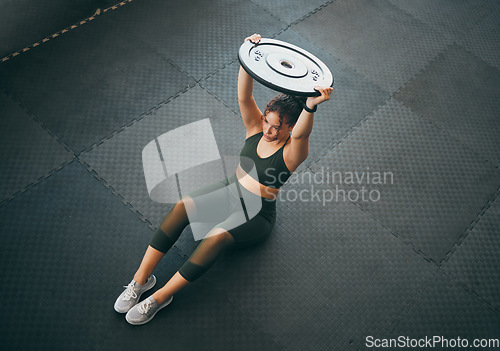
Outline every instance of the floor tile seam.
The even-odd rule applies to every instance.
[[[264,12],[266,13],[277,21],[281,22],[287,25],[288,26],[286,22],[280,18],[274,15],[275,14],[268,9],[268,8],[257,3],[252,0],[248,0],[248,2],[249,2],[260,9]]]
[[[442,50],[436,53],[434,57],[427,62],[424,66],[397,89],[390,94],[396,95],[406,88],[410,83],[416,79],[423,73],[435,62],[439,60],[439,58],[443,56],[451,47],[456,46],[462,49],[484,64],[500,73],[500,69],[499,69],[483,59],[473,52],[468,49],[464,46],[458,42],[457,42],[452,38],[448,38],[451,42],[445,46]]]
[[[451,249],[443,257],[440,262],[436,262],[431,258],[427,258],[424,254],[423,258],[434,263],[436,266],[440,267],[444,262],[448,261],[452,254],[456,251],[456,247],[461,244],[461,243],[479,220],[487,209],[491,206],[491,204],[499,194],[500,188],[488,199],[487,202],[474,218],[468,227],[462,234],[458,240],[458,245],[456,241]],[[334,143],[332,148],[328,149],[314,161],[312,162],[313,164],[319,162],[328,152],[332,151],[336,148],[357,130],[370,118],[382,107],[394,97],[391,96],[384,104],[380,105],[369,115],[357,124],[347,131],[343,138],[336,143]],[[409,109],[426,122],[442,132],[444,132],[449,135],[446,130],[444,130],[438,126],[433,126],[432,122],[428,120],[420,115],[415,113],[412,109],[405,105],[405,107]],[[419,254],[423,252],[415,248],[410,242],[409,246]],[[375,218],[371,217],[384,227],[386,227]],[[392,234],[398,237],[398,235],[388,228]],[[353,203],[356,205],[364,211],[359,204]],[[308,167],[314,175],[315,173],[312,169]],[[454,137],[450,136],[454,141],[456,141]],[[470,150],[466,145],[465,147]],[[474,154],[478,154],[475,151]]]
[[[477,156],[479,156],[485,162],[492,167],[496,169],[500,169],[500,164],[495,164],[494,161],[490,161],[489,159],[485,158],[478,152],[467,144],[464,144],[460,139],[456,138],[453,134],[449,133],[447,129],[442,127],[438,125],[431,119],[413,110],[413,108],[405,104],[405,102],[398,99],[396,96],[398,94],[410,83],[418,77],[424,70],[422,70],[412,78],[406,82],[404,86],[403,86],[392,94],[391,97],[397,101],[402,104],[413,113],[418,116],[423,120],[427,122],[429,125],[443,133],[445,133],[451,139]],[[454,44],[450,44],[445,50],[437,55],[432,61],[436,61],[439,57],[444,54],[449,47]],[[478,60],[478,57],[474,55]]]
[[[414,111],[412,107],[406,105],[404,101],[399,100],[397,97],[393,97],[395,100],[404,105],[405,108],[409,109],[412,113],[416,115],[428,124],[429,126],[450,138],[451,140],[478,157],[481,162],[485,163],[493,170],[500,171],[500,163],[495,165],[495,162],[487,158],[478,151],[474,149],[469,145],[464,143],[461,139],[459,139],[454,135],[450,133],[447,129],[437,124],[431,119],[415,111]]]
[[[401,11],[412,17],[417,21],[429,27],[435,31],[439,33],[444,37],[452,42],[452,44],[455,44],[466,50],[471,54],[472,54],[477,57],[476,55],[468,50],[460,44],[457,40],[459,40],[456,36],[450,35],[450,34],[440,30],[439,27],[428,24],[424,22],[416,17],[415,17],[410,13],[394,4],[389,0],[390,3]],[[485,22],[487,18],[491,16],[495,16],[496,14],[492,12],[483,19]],[[465,35],[467,35],[477,29],[478,24],[476,24],[476,26]],[[498,70],[499,69],[495,67],[486,62],[488,65]]]
[[[138,117],[134,118],[118,128],[111,133],[105,136],[95,143],[89,146],[76,155],[79,159],[83,154],[90,152],[97,147],[107,141],[111,139],[132,127],[141,121],[148,116],[152,115],[156,111],[168,104],[172,101],[178,98],[182,95],[186,93],[198,84],[192,86],[188,85],[181,90],[160,102],[155,106],[151,107],[145,112],[141,113]]]
[[[62,170],[65,167],[74,161],[77,158],[75,157],[70,160],[64,161],[58,166],[52,169],[48,172],[35,180],[26,185],[21,189],[10,195],[6,198],[0,201],[0,208],[5,206],[19,196],[24,193],[37,186],[45,180]]]
[[[73,158],[76,157],[75,151],[55,134],[52,130],[45,125],[37,115],[28,108],[24,106],[24,104],[20,101],[13,95],[8,93],[5,89],[1,89],[4,94],[15,104],[29,116],[33,121],[55,141],[60,145],[68,152],[72,155]]]
[[[488,199],[486,203],[477,213],[475,217],[471,221],[468,226],[457,240],[446,254],[445,254],[440,262],[440,266],[446,263],[450,260],[453,255],[459,248],[480,221],[496,199],[500,197],[500,184],[496,190]]]
[[[156,228],[144,214],[136,208],[135,208],[133,204],[122,196],[119,191],[114,188],[104,177],[100,176],[98,172],[89,164],[84,160],[77,156],[77,161],[101,184],[110,191],[112,195],[116,198],[126,207],[133,213],[138,216],[141,221],[148,225],[149,228],[154,231]]]
[[[418,72],[411,78],[395,91],[392,94],[396,94],[406,87],[407,84],[419,75],[426,69],[427,69],[430,64],[437,60],[438,57],[446,52],[450,47],[454,45],[458,46],[466,51],[490,67],[496,69],[494,70],[500,71],[498,68],[492,65],[476,55],[458,42],[456,37],[451,36],[444,32],[443,32],[429,24],[426,23],[415,17],[403,9],[400,8],[396,5],[389,1],[390,4],[422,24],[422,25],[426,26],[439,33],[444,38],[451,42],[445,47],[443,51],[437,53],[434,59],[430,60],[425,67]]]
[[[388,226],[383,223],[370,212],[366,210],[358,203],[353,202],[348,199],[349,203],[350,202],[367,215],[382,227],[389,232],[401,242],[406,246],[412,249],[416,254],[427,262],[434,265],[434,266],[439,267],[439,264],[432,259],[432,258],[427,256],[425,252],[421,251],[415,244],[408,240],[403,239],[397,232]]]
[[[364,125],[369,119],[373,118],[374,114],[378,112],[382,108],[387,105],[388,101],[389,103],[393,97],[389,95],[389,97],[380,104],[379,104],[372,109],[369,114],[365,115],[362,119],[352,126],[347,129],[341,136],[339,140],[335,142],[335,141],[331,143],[329,147],[324,148],[324,149],[315,159],[310,162],[311,165],[321,161],[321,159],[340,145],[344,142]],[[313,128],[313,134],[314,132],[314,126]]]
[[[283,28],[276,32],[269,37],[274,39],[274,38],[278,36],[284,32],[288,29],[294,24],[299,22],[315,13],[328,5],[337,0],[330,0],[321,5],[309,13],[305,15],[301,18],[295,21],[290,24],[288,24]],[[223,64],[223,65],[208,73],[204,76],[197,80],[195,79],[199,84],[203,80],[207,80],[235,62],[239,60],[237,54],[233,59]],[[266,8],[262,8],[262,10],[271,16],[280,21],[282,20],[278,18]],[[259,4],[255,3],[251,0],[249,1],[256,6],[259,6]],[[184,70],[183,72],[187,74]]]
[[[232,107],[227,104],[224,100],[220,98],[214,93],[210,92],[210,90],[205,87],[200,86],[205,92],[214,98],[221,103],[238,117],[240,115],[239,111],[237,111]]]
[[[406,246],[412,249],[416,254],[427,262],[432,264],[437,267],[439,267],[439,264],[429,257],[422,251],[418,248],[411,242],[403,239],[398,233],[388,226],[381,222],[378,218],[374,217],[370,211],[364,209],[359,203],[351,201],[349,198],[346,202],[350,203],[355,206],[373,220],[379,225],[390,233]],[[309,166],[305,169],[313,173],[311,174],[317,175]],[[320,179],[323,179],[321,174],[317,174],[320,176]]]
[[[383,91],[388,92],[392,96],[396,94],[402,90],[407,84],[420,74],[427,69],[432,62],[433,62],[453,44],[449,44],[444,47],[442,51],[437,52],[434,57],[427,61],[425,65],[423,66],[397,88],[393,91],[388,91],[377,82],[372,79],[364,74],[364,72],[360,72],[358,69],[348,62],[344,61],[340,58],[330,53],[332,57],[341,62],[365,79],[379,88]],[[426,23],[419,20],[390,2],[391,1],[385,0],[389,5],[398,10],[420,23],[420,24],[433,30],[437,33],[441,35],[441,37],[447,39],[451,40],[440,32],[439,32]],[[321,46],[314,43],[318,46],[321,47]],[[331,2],[335,2],[335,0]]]
[[[439,28],[425,22],[412,14],[406,10],[398,6],[391,1],[390,0],[386,0],[390,5],[413,19],[417,22],[424,26],[429,28],[438,33],[444,38],[449,40],[453,42],[455,38],[450,36],[449,34],[445,32],[440,30]]]
[[[209,72],[204,76],[200,78],[197,82],[200,83],[203,81],[206,81],[220,72],[224,69],[237,61],[239,61],[238,56],[239,55],[234,55],[233,58],[226,62],[222,64],[223,65],[219,67],[214,70]]]
[[[125,30],[127,30],[130,36],[133,36],[135,40],[139,42],[146,47],[152,52],[172,66],[177,70],[182,73],[189,78],[198,83],[199,80],[198,80],[193,76],[181,67],[175,63],[172,59],[167,56],[163,55],[157,48],[150,43],[144,40],[135,34],[135,32],[131,31],[130,31],[128,27],[125,27]],[[133,0],[126,0],[129,1],[135,1]]]
[[[409,81],[411,81],[427,68],[428,68],[429,64],[435,60],[441,53],[446,51],[446,50],[451,44],[444,46],[443,51],[435,54],[434,58],[431,59],[420,69],[411,77],[410,77],[404,82],[394,91],[388,91],[377,82],[372,79],[372,78],[365,75],[364,72],[359,71],[357,68],[347,61],[345,61],[331,53],[329,53],[334,59],[342,63],[351,69],[351,70],[370,82],[380,89],[392,95],[396,94],[398,92],[406,86]],[[386,0],[389,5],[395,8],[399,11],[410,17],[426,27],[430,28],[440,35],[444,38],[450,40],[440,32],[437,31],[427,24],[421,21],[404,11],[400,9],[389,1]],[[311,15],[321,9],[336,1],[337,0],[332,0],[327,3],[311,13],[307,15],[302,19],[289,25],[289,27],[297,24]],[[321,45],[316,42],[314,42],[315,45],[321,48]]]
[[[207,73],[205,75],[198,79],[192,78],[198,83],[202,83],[200,82],[205,81],[214,76],[229,66],[236,62],[239,62],[238,54],[237,54],[233,56],[233,58],[226,62],[222,63],[222,65]],[[288,26],[284,29],[282,29],[277,32],[276,32],[270,36],[270,38],[274,38],[290,27]]]
[[[496,71],[500,72],[500,69],[484,59],[477,54],[470,50],[465,46],[459,42],[458,42],[454,40],[453,43],[454,44],[459,47],[465,51],[469,54],[473,56],[484,64],[493,69]]]
[[[436,52],[432,58],[430,59],[416,72],[404,82],[395,90],[391,92],[391,96],[394,96],[400,93],[404,89],[413,81],[419,77],[422,74],[435,62],[447,52],[454,44],[454,42],[445,45],[444,46],[440,51]]]
[[[443,267],[439,267],[439,272],[447,277],[464,290],[470,295],[478,301],[486,305],[486,307],[500,317],[500,306],[498,307],[495,306],[489,301],[485,298],[481,296],[481,294],[477,292],[474,288],[470,286],[454,274],[451,272],[446,271]]]
[[[36,42],[10,54],[1,59],[0,60],[0,64],[11,59],[51,40],[60,36],[65,33],[69,32],[69,31],[79,27],[95,19],[99,16],[108,11],[117,9],[117,8],[122,6],[135,0],[124,0],[108,8],[100,10],[100,8],[96,9],[96,12],[91,16],[81,20],[76,23],[65,28]]]
[[[299,23],[306,19],[315,14],[324,8],[336,1],[337,0],[328,0],[310,12],[301,17],[294,21],[289,24],[288,27],[292,27],[291,26]]]
[[[288,24],[283,28],[269,37],[273,39],[292,27],[292,26],[297,24],[311,16],[330,4],[336,1],[337,0],[330,0],[316,8],[312,11],[306,14],[302,17]],[[263,10],[268,13],[272,16],[274,17],[275,16],[266,9]],[[321,48],[320,44],[315,46],[317,46]],[[277,19],[280,20],[281,22],[281,19]]]

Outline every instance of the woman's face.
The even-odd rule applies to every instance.
[[[280,127],[280,120],[278,112],[270,112],[262,117],[263,131],[263,136],[266,142],[273,142],[278,140],[282,140],[284,137],[288,137],[291,128],[287,124],[284,120]]]

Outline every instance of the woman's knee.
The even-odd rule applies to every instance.
[[[233,237],[229,232],[222,228],[214,228],[205,236],[204,240],[208,241],[214,244],[215,245],[227,246],[234,243],[234,239]]]
[[[178,200],[177,202],[174,206],[174,208],[178,211],[180,211],[186,214],[190,214],[194,215],[195,213],[195,205],[193,199],[189,196],[185,196]]]

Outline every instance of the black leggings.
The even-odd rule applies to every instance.
[[[187,224],[195,222],[216,223],[204,238],[196,249],[179,270],[180,274],[188,281],[194,281],[211,267],[221,252],[230,247],[245,247],[259,243],[266,239],[271,232],[275,222],[276,214],[276,201],[268,200],[252,193],[247,190],[236,181],[235,175],[220,181],[206,185],[189,193],[188,196],[192,198],[195,206],[194,211],[187,212],[182,200],[176,203],[166,216],[150,242],[150,246],[164,253],[175,243]]]

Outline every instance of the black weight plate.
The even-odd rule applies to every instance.
[[[294,45],[275,39],[262,38],[258,44],[248,41],[241,45],[238,57],[241,65],[251,77],[270,88],[290,95],[307,96],[317,96],[321,94],[313,88],[316,86],[333,86],[333,75],[325,64],[311,53]]]

